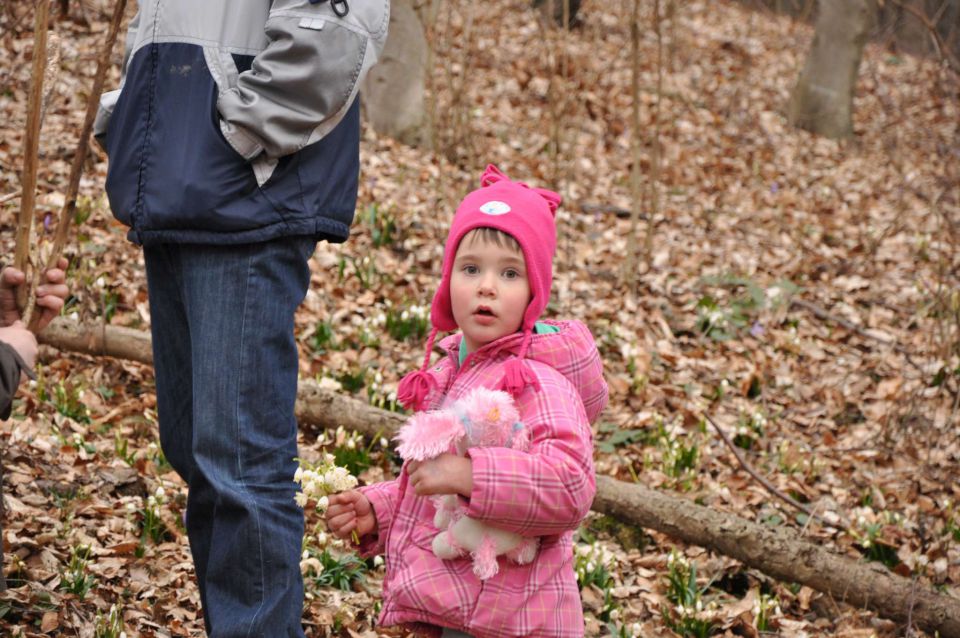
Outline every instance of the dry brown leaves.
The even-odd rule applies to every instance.
[[[516,177],[563,192],[552,316],[583,318],[593,330],[605,360],[612,401],[597,430],[598,445],[624,431],[615,453],[597,452],[597,471],[685,492],[690,498],[774,525],[790,525],[845,554],[862,555],[864,534],[891,548],[899,571],[957,596],[960,579],[958,399],[958,236],[958,81],[938,64],[867,46],[858,86],[854,140],[837,143],[790,129],[783,109],[812,35],[807,27],[728,3],[677,2],[675,21],[664,24],[665,68],[659,140],[663,161],[651,246],[633,294],[619,278],[623,256],[644,240],[629,235],[629,221],[604,210],[630,209],[630,126],[629,3],[584,3],[582,27],[568,34],[543,29],[523,2],[442,2],[430,32],[436,53],[431,86],[438,153],[415,150],[365,132],[358,224],[344,246],[320,245],[312,262],[314,282],[297,319],[303,374],[339,380],[363,373],[357,396],[387,396],[421,355],[421,342],[395,340],[371,323],[378,314],[430,301],[441,259],[441,243],[455,203],[490,161]],[[200,636],[202,624],[186,539],[177,523],[185,500],[185,486],[158,458],[152,372],[143,366],[47,351],[40,386],[26,388],[11,421],[2,426],[5,475],[4,567],[13,588],[0,599],[0,626],[5,634],[93,636],[100,616],[118,604],[129,636]],[[150,325],[142,260],[108,212],[102,189],[106,158],[97,155],[82,186],[89,217],[71,249],[72,314],[140,328]],[[755,635],[752,600],[762,590],[780,600],[773,628],[787,636],[902,635],[904,628],[754,572],[696,548],[683,548],[712,590],[726,635]],[[41,215],[58,207],[106,14],[104,2],[85,3],[94,29],[63,21],[63,73],[42,134]],[[30,41],[27,7],[4,8],[0,76],[0,195],[17,190]],[[670,635],[661,619],[669,538],[655,533],[642,549],[602,540],[617,556],[614,594],[624,623],[638,623],[643,635]],[[370,592],[313,591],[304,616],[309,635],[370,636]],[[750,479],[716,435],[701,426],[706,411],[744,444],[746,459],[781,489],[837,523],[829,528],[799,517]],[[643,174],[650,175],[657,58],[653,30],[641,34]],[[137,510],[158,487],[165,489],[165,536],[140,548]],[[83,600],[63,586],[76,547],[89,546],[89,572],[96,580]],[[398,228],[391,241],[377,247],[367,215],[374,204],[380,219],[392,218]],[[692,470],[678,473],[670,440],[700,452]],[[585,593],[589,635],[605,635],[594,591]],[[0,213],[5,251],[10,254],[16,204],[8,202]],[[789,302],[796,297],[827,311],[823,317]],[[317,348],[323,326],[332,328],[335,342]],[[315,454],[313,432],[302,441]],[[860,537],[842,531],[844,520]]]

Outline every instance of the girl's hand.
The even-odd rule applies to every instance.
[[[445,453],[433,459],[422,461],[413,461],[407,464],[406,471],[409,477],[409,482],[417,495],[458,494],[467,498],[471,495],[473,486],[472,471],[472,461],[467,458]]]
[[[378,527],[375,513],[369,499],[357,490],[350,490],[328,496],[328,507],[325,514],[326,524],[331,533],[341,539],[346,539],[354,535],[361,537],[377,531]]]
[[[58,262],[58,267],[45,271],[44,279],[37,288],[36,305],[40,314],[37,326],[37,332],[42,331],[61,310],[69,293],[68,288],[65,282],[66,278],[65,272],[68,265],[66,258],[61,257]],[[11,267],[4,269],[0,275],[0,326],[9,326],[22,318],[16,304],[16,288],[25,282],[24,272]]]

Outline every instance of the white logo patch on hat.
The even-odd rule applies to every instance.
[[[496,200],[487,202],[479,207],[480,212],[489,215],[496,216],[503,215],[510,212],[511,208],[507,203]]]

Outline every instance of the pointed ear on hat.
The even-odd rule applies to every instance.
[[[481,187],[486,187],[491,185],[500,181],[510,181],[509,177],[508,177],[493,164],[488,164],[480,180]]]
[[[562,197],[556,192],[541,188],[534,188],[532,190],[541,196],[546,201],[551,213],[555,215],[557,210],[562,202]]]

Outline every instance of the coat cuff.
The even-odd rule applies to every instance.
[[[220,129],[225,139],[236,152],[243,157],[246,161],[250,161],[258,156],[263,152],[264,148],[256,139],[239,127],[221,119],[219,122]]]
[[[377,533],[369,534],[361,538],[358,550],[361,556],[366,557],[383,554],[385,550],[386,530],[388,530],[392,522],[393,509],[395,505],[394,498],[388,492],[392,487],[392,482],[385,482],[359,488],[360,492],[369,500],[374,510],[377,522]]]

